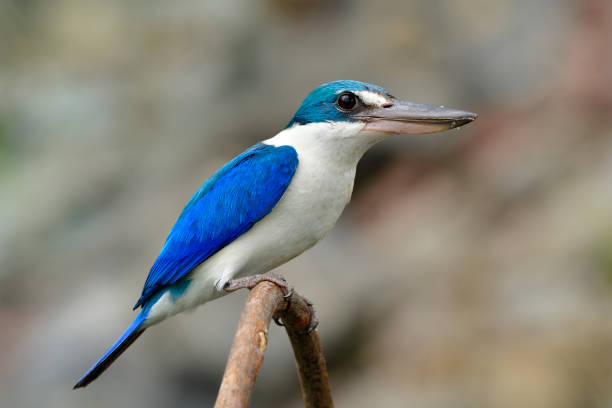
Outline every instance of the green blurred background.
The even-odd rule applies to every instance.
[[[84,391],[71,391],[72,385],[133,319],[132,308],[148,271],[180,209],[202,182],[230,157],[283,129],[305,95],[317,85],[335,79],[355,79],[379,84],[405,100],[451,106],[480,113],[479,121],[461,130],[420,137],[395,137],[369,152],[360,165],[353,199],[336,228],[316,247],[278,270],[316,305],[336,403],[340,407],[612,407],[612,19],[610,0],[309,1],[305,0],[152,1],[0,0],[0,407],[199,407],[213,405],[245,293],[233,294],[151,329],[104,375]],[[264,366],[257,385],[252,407],[298,407],[302,404],[290,347],[282,329],[273,326]]]

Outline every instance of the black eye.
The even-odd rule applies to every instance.
[[[340,108],[344,110],[350,110],[354,108],[357,104],[357,98],[354,94],[349,92],[344,92],[346,93],[343,93],[338,96],[337,103]]]

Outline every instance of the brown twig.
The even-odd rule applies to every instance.
[[[303,330],[309,327],[309,320],[303,318],[300,314],[292,313],[286,313],[281,318],[291,342],[299,374],[304,403],[306,408],[329,408],[333,407],[333,403],[325,360],[323,355],[317,329],[307,334]],[[303,312],[313,317],[309,310],[312,305],[306,299],[306,305],[302,302],[297,303],[296,308],[300,308]]]
[[[300,377],[304,401],[307,408],[333,407],[326,366],[321,349],[317,330],[307,331],[314,317],[310,302],[295,292],[288,303],[280,287],[270,281],[264,281],[257,284],[252,290],[243,310],[230,353],[215,407],[220,408],[238,408],[247,407],[261,366],[268,339],[268,328],[272,318],[279,318],[285,326],[293,348]]]

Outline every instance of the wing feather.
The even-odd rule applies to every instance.
[[[271,211],[281,198],[295,173],[298,163],[297,152],[290,146],[275,147],[261,143],[249,149],[228,163],[203,184],[187,204],[174,225],[146,280],[141,296],[134,308],[140,306],[162,289],[176,283],[202,262],[244,233]]]

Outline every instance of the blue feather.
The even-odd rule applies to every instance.
[[[134,307],[140,306],[161,290],[175,284],[201,263],[245,232],[272,210],[285,192],[296,170],[298,163],[297,153],[293,147],[289,146],[276,147],[260,143],[249,149],[228,163],[202,185],[187,204],[172,229],[158,257],[149,273],[140,298]]]
[[[91,382],[97,378],[101,374],[129,347],[144,331],[141,327],[145,320],[149,312],[150,308],[144,308],[132,323],[112,346],[108,350],[85,374],[75,385],[73,388],[75,389],[87,386]]]

